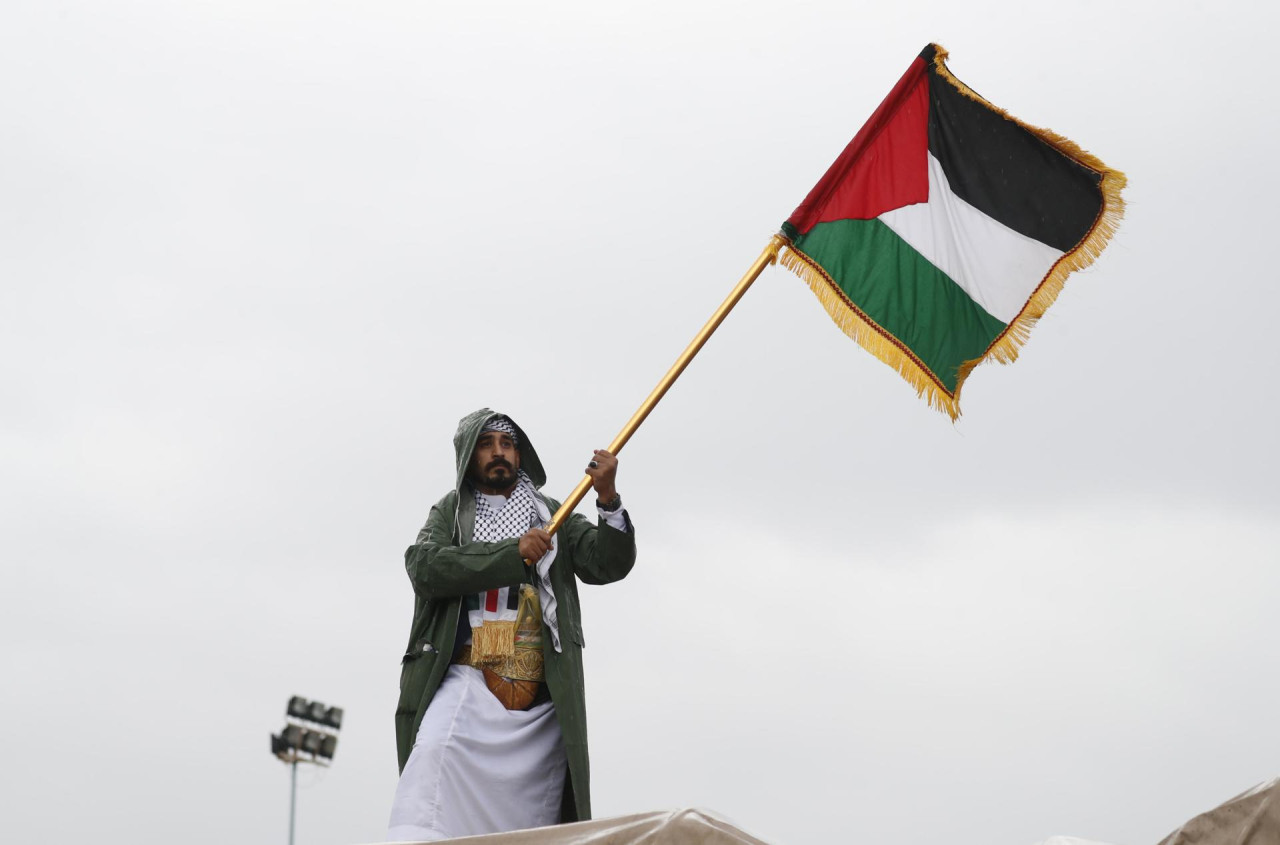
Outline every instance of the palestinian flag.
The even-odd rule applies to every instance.
[[[1027,125],[989,103],[949,73],[944,49],[933,43],[925,49],[781,229],[788,243],[781,261],[807,282],[839,326],[869,351],[894,368],[937,408],[957,418],[959,393],[971,369],[986,359],[1012,362],[1036,322],[1055,299],[1069,274],[1097,259],[1122,217],[1124,176],[1056,133]]]

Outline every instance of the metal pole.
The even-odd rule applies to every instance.
[[[294,845],[295,818],[296,812],[296,791],[297,759],[295,757],[291,765],[291,790],[290,803],[289,836],[288,845]]]
[[[781,236],[775,235],[733,290],[682,353],[608,447],[609,451],[616,455],[622,448],[713,333],[751,285],[767,266],[776,262],[779,249],[786,243]],[[582,499],[592,484],[591,476],[584,476],[553,517],[545,529],[551,534],[555,533]]]

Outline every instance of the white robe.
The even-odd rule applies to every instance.
[[[547,701],[524,711],[508,711],[486,687],[480,669],[458,664],[450,666],[421,723],[394,796],[387,841],[426,841],[546,826],[559,822],[567,762],[553,702]]]

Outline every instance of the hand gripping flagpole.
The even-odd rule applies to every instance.
[[[619,452],[733,308],[766,267],[776,262],[779,250],[787,242],[779,235],[775,235],[727,297],[717,309],[609,445],[608,450],[616,456]],[[557,511],[545,529],[550,534],[555,534],[592,486],[592,478],[587,474],[578,484]]]

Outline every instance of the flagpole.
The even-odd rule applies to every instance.
[[[766,267],[776,262],[779,250],[786,242],[780,235],[774,235],[746,273],[690,343],[609,445],[608,450],[615,455],[619,452],[733,308]],[[552,535],[556,532],[592,486],[592,478],[585,475],[555,514],[545,529]]]

